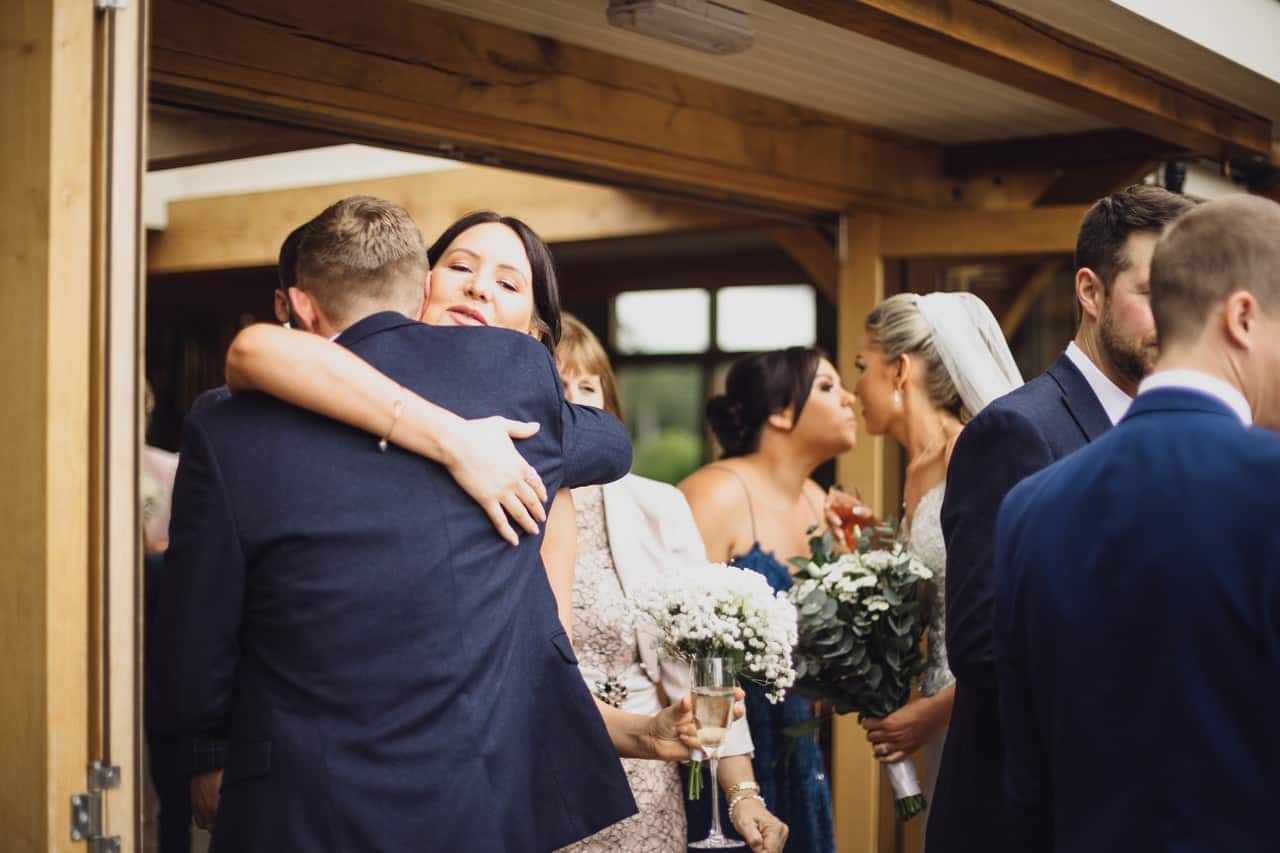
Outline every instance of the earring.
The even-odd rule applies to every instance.
[[[892,399],[895,410],[902,408],[902,394],[900,389],[895,388],[893,392]]]

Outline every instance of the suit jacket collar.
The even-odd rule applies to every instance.
[[[335,338],[336,342],[350,348],[372,335],[386,330],[403,326],[416,324],[418,322],[394,311],[383,311],[365,317],[347,328]]]
[[[1046,373],[1058,384],[1063,396],[1063,403],[1089,441],[1094,441],[1112,427],[1110,419],[1085,378],[1064,353],[1050,367]]]
[[[1170,387],[1153,389],[1139,394],[1131,407],[1124,420],[1161,413],[1202,413],[1223,415],[1239,426],[1245,428],[1239,417],[1226,403],[1211,396],[1194,390]]]

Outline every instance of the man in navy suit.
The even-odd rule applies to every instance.
[[[582,681],[539,557],[540,537],[527,537],[514,548],[496,535],[486,514],[439,465],[393,448],[382,454],[370,436],[261,394],[245,393],[193,413],[186,426],[175,495],[164,603],[173,613],[179,718],[188,738],[230,740],[212,848],[216,851],[342,850],[539,851],[561,847],[635,812],[613,743],[655,748],[653,733],[671,731],[646,718],[615,714],[609,731]],[[605,412],[566,405],[550,353],[528,335],[498,330],[429,327],[418,323],[427,271],[421,236],[402,209],[373,199],[348,199],[316,217],[304,242],[329,260],[328,282],[310,282],[315,308],[345,345],[403,386],[464,417],[503,416],[543,424],[520,448],[552,495],[558,488],[616,480],[630,467],[630,447],[624,427]]]
[[[1019,850],[1077,853],[1277,849],[1274,807],[1280,795],[1280,530],[1280,437],[1252,426],[1280,429],[1280,204],[1241,195],[1205,204],[1176,222],[1156,247],[1151,270],[1152,305],[1161,344],[1160,359],[1121,424],[1098,442],[1019,484],[1004,502],[998,522],[995,650],[1006,748],[1005,782]]]
[[[946,643],[949,665],[956,679],[954,702],[928,822],[928,853],[1024,853],[1005,841],[1006,814],[1001,785],[1003,746],[992,652],[993,550],[996,515],[1001,501],[1018,481],[1095,440],[1120,419],[1155,357],[1155,339],[1148,298],[1150,254],[1164,227],[1191,207],[1191,202],[1157,187],[1133,186],[1099,200],[1083,218],[1077,241],[1075,286],[1081,317],[1076,338],[1048,371],[988,406],[963,428],[949,464],[941,518],[946,546]]]

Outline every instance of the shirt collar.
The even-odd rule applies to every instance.
[[[1083,376],[1105,411],[1113,426],[1123,417],[1132,402],[1132,398],[1105,375],[1074,341],[1067,345],[1066,355]]]
[[[1239,390],[1224,380],[1204,372],[1192,369],[1171,369],[1154,373],[1143,380],[1139,388],[1139,395],[1154,390],[1172,388],[1195,391],[1214,398],[1230,408],[1239,418],[1244,425],[1251,426],[1253,422],[1251,410],[1246,398]]]

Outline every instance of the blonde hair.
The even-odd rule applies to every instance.
[[[918,307],[916,294],[904,293],[889,297],[877,305],[867,317],[866,328],[882,351],[886,361],[893,361],[905,354],[915,357],[924,368],[924,384],[930,400],[937,408],[950,412],[965,423],[975,414],[965,408],[958,390],[937,349],[932,329]]]
[[[556,350],[556,358],[560,369],[566,373],[574,372],[599,376],[604,400],[604,408],[616,417],[622,419],[622,409],[616,379],[607,354],[597,336],[584,324],[568,312],[561,314],[561,335]]]

